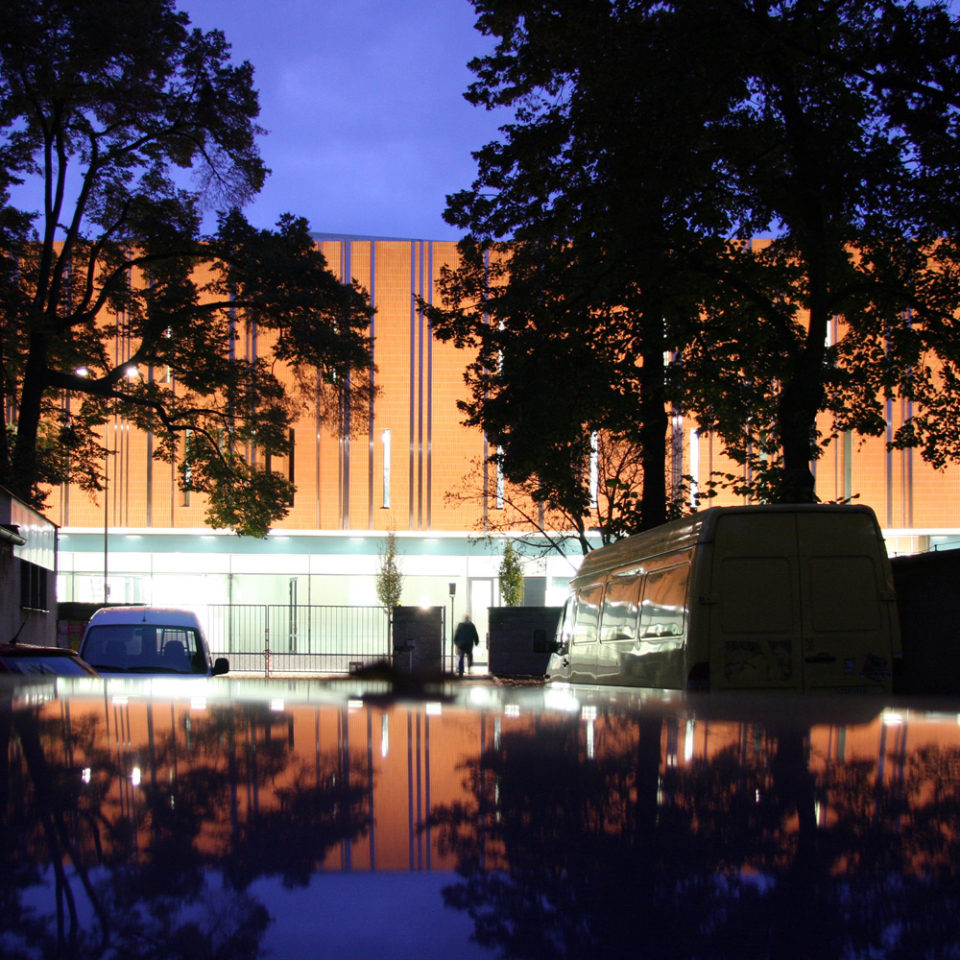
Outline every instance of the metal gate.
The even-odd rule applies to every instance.
[[[383,607],[275,605],[271,604],[209,605],[204,626],[213,657],[222,656],[229,658],[231,672],[327,674],[332,673],[348,673],[363,665],[391,658],[388,611]]]

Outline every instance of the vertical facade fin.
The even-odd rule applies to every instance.
[[[424,317],[422,311],[417,310],[417,336],[418,340],[417,363],[417,512],[416,525],[418,530],[423,530],[424,458],[425,430],[424,417],[425,398],[424,394],[425,370]],[[424,241],[418,243],[418,281],[417,290],[420,297],[424,295]]]
[[[348,373],[341,389],[340,448],[340,529],[350,528],[350,485],[351,465],[350,461],[351,405],[351,381]],[[341,244],[341,283],[349,284],[352,277],[351,253],[352,247],[350,240],[343,240]]]
[[[415,299],[416,283],[416,241],[410,241],[410,290],[409,343],[409,420],[408,424],[409,438],[408,497],[408,529],[414,529],[415,452],[416,406],[415,402],[416,354],[416,303]]]
[[[433,345],[432,326],[427,319],[425,335],[427,339],[427,427],[426,450],[426,487],[425,491],[426,509],[426,529],[432,529],[432,470],[433,408]],[[422,295],[424,300],[432,306],[433,300],[433,241],[427,241],[427,263],[425,289]]]
[[[375,472],[374,468],[375,452],[375,375],[374,368],[375,358],[376,316],[375,311],[371,318],[370,327],[371,344],[370,349],[370,368],[369,372],[370,384],[368,419],[368,529],[372,530],[374,526],[374,482]],[[370,266],[369,271],[369,290],[370,306],[375,310],[377,305],[376,282],[376,244],[371,239],[369,247]]]

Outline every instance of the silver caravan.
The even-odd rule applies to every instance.
[[[617,542],[588,554],[571,585],[572,591],[561,620],[548,671],[553,680],[686,689],[774,689],[805,690],[855,688],[890,691],[893,663],[900,655],[898,613],[890,565],[876,517],[868,506],[817,505],[716,507]]]

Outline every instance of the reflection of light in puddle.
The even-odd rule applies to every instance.
[[[881,715],[882,723],[886,726],[898,726],[903,724],[903,716],[898,712],[890,710],[884,710]]]
[[[481,687],[474,687],[469,690],[468,700],[473,705],[484,706],[493,702],[493,694],[491,690]]]
[[[684,744],[684,760],[687,764],[693,759],[694,749],[694,720],[688,719],[686,723],[685,739]]]
[[[520,716],[520,709],[518,705],[514,704],[507,704],[504,708],[504,716],[515,718]]]
[[[595,705],[582,705],[580,713],[580,719],[586,723],[586,754],[588,759],[594,759],[595,755],[595,723],[597,716],[597,709]]]
[[[276,698],[271,700],[270,705],[270,710],[274,712],[282,712],[284,709],[284,700],[280,698]]]
[[[552,688],[547,690],[544,695],[544,705],[545,709],[571,713],[579,710],[579,701],[568,687],[558,686],[556,689]]]
[[[425,706],[425,711],[428,716],[440,716],[442,713],[442,704],[438,702],[428,702]]]

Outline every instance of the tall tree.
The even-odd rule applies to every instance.
[[[923,458],[937,467],[960,460],[960,437],[954,425],[960,421],[960,245],[960,66],[960,25],[953,4],[888,4],[875,19],[871,56],[859,60],[860,73],[883,102],[895,134],[906,142],[908,177],[902,177],[891,194],[890,237],[885,244],[874,244],[870,251],[879,272],[895,287],[908,286],[900,321],[874,334],[884,342],[883,362],[871,366],[874,396],[889,396],[892,381],[911,413],[893,434],[893,446],[919,448]],[[864,336],[852,338],[846,352],[857,360],[870,341]]]
[[[41,507],[48,485],[71,481],[100,489],[108,445],[100,429],[111,415],[123,416],[155,437],[154,456],[181,463],[180,485],[209,495],[209,522],[259,536],[289,508],[290,483],[266,467],[270,457],[286,455],[299,397],[283,389],[274,364],[287,365],[312,399],[319,394],[342,400],[344,390],[364,393],[369,362],[369,308],[363,292],[334,280],[302,220],[286,215],[272,232],[252,229],[236,209],[259,190],[267,172],[256,148],[258,104],[250,63],[233,64],[223,33],[194,30],[170,0],[11,0],[0,7],[0,371],[5,430],[0,431],[0,482],[31,504]],[[272,364],[240,345],[243,335],[272,342]],[[202,219],[212,209],[222,209],[215,232],[203,234]]]
[[[480,170],[472,188],[448,199],[447,220],[468,230],[458,268],[444,275],[444,308],[430,311],[436,336],[479,349],[468,375],[472,398],[462,406],[469,422],[485,429],[508,480],[519,484],[537,478],[536,498],[568,515],[588,517],[593,499],[586,469],[590,435],[602,429],[642,452],[642,480],[628,521],[613,519],[626,532],[663,523],[669,511],[665,471],[669,402],[665,364],[677,332],[697,316],[704,273],[697,265],[723,246],[732,223],[723,181],[715,176],[715,125],[743,92],[738,75],[718,69],[718,54],[728,41],[725,18],[713,17],[714,34],[692,29],[693,9],[678,18],[663,4],[556,0],[552,4],[476,0],[478,30],[499,38],[495,52],[470,64],[478,78],[466,95],[475,105],[512,108],[516,120],[502,128],[503,138],[476,153]],[[669,74],[661,68],[665,55],[685,66]]]
[[[733,245],[716,265],[716,283],[705,303],[698,333],[688,339],[682,369],[688,402],[698,411],[701,424],[723,435],[730,452],[752,469],[754,495],[795,503],[817,499],[811,466],[823,444],[844,430],[879,436],[886,430],[884,400],[920,380],[924,351],[936,345],[920,333],[924,325],[949,326],[958,304],[954,280],[935,263],[938,242],[923,214],[945,182],[917,161],[924,144],[917,122],[912,132],[896,99],[928,87],[926,75],[943,51],[928,49],[924,38],[932,29],[950,38],[954,48],[960,35],[944,9],[878,0],[836,0],[830,3],[782,1],[723,3],[740,42],[730,67],[743,73],[750,93],[723,121],[729,134],[723,164],[739,203],[738,234],[773,233],[770,243]],[[940,98],[939,144],[955,143],[956,107]],[[894,35],[902,60],[894,58],[890,26],[905,18],[918,27],[908,39],[903,29]]]
[[[891,442],[917,446],[936,465],[960,454],[960,442],[948,426],[960,412],[960,369],[955,315],[960,304],[956,242],[956,203],[950,200],[958,153],[958,26],[943,5],[883,0],[693,0],[536,3],[477,0],[478,28],[501,39],[494,53],[471,64],[479,77],[467,96],[480,105],[513,107],[516,120],[503,128],[503,140],[478,152],[479,176],[473,188],[450,199],[447,218],[468,230],[460,267],[446,277],[447,311],[433,314],[437,335],[478,347],[467,420],[488,430],[509,480],[546,476],[551,490],[573,489],[584,504],[582,452],[589,434],[605,428],[643,447],[643,489],[636,529],[661,521],[669,511],[663,486],[667,413],[673,407],[692,412],[747,469],[732,481],[738,490],[761,499],[800,502],[816,500],[812,464],[825,444],[847,430],[874,436],[887,432],[885,403],[896,394],[915,404]]]

